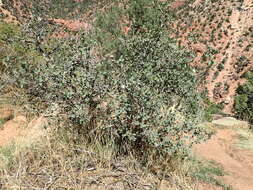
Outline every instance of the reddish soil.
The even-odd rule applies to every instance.
[[[1,128],[0,131],[0,146],[3,146],[11,144],[14,141],[19,137],[22,136],[22,132],[24,131],[24,128],[27,124],[26,118],[23,116],[19,116],[12,120],[7,121]]]
[[[38,140],[45,134],[46,134],[46,130],[48,123],[47,119],[44,117],[35,117],[32,121],[28,122],[26,117],[21,113],[17,113],[20,111],[14,110],[16,109],[9,105],[0,105],[0,147],[2,146],[11,145],[9,144],[16,142],[14,143],[34,142]]]
[[[213,160],[221,165],[228,174],[220,178],[228,185],[231,185],[233,189],[238,190],[253,190],[253,151],[249,150],[236,148],[234,144],[237,139],[237,134],[235,130],[231,129],[219,129],[216,134],[210,140],[205,143],[195,146],[195,152],[202,157],[208,160]],[[202,184],[199,189],[203,190],[220,189],[217,187],[213,187],[209,185]]]
[[[185,4],[185,0],[181,0],[173,2],[170,6],[172,9],[176,9],[184,5]]]
[[[92,27],[87,23],[75,20],[71,20],[57,19],[53,19],[52,21],[58,24],[60,24],[64,26],[66,28],[72,31],[78,31],[83,29],[84,30],[88,30]]]
[[[11,22],[16,24],[20,24],[19,23],[16,18],[16,17],[13,16],[10,11],[7,10],[3,8],[2,7],[0,3],[0,14],[4,15],[4,17],[3,21],[10,23],[8,22]]]

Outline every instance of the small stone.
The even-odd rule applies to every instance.
[[[224,102],[225,104],[229,104],[231,102],[231,98],[229,96]]]

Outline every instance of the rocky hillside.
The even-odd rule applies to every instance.
[[[253,66],[253,56],[252,52],[253,48],[253,2],[250,0],[219,0],[197,0],[195,1],[177,1],[172,7],[176,12],[175,16],[177,20],[171,25],[174,29],[174,35],[178,40],[180,45],[191,49],[195,52],[196,57],[192,64],[194,66],[200,71],[205,71],[203,86],[207,89],[210,100],[216,103],[224,103],[224,111],[230,113],[232,110],[234,101],[233,98],[239,85],[246,81],[241,77],[245,72],[250,70]]]

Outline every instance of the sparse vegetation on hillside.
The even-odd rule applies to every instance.
[[[18,20],[27,20],[32,17],[37,16],[43,18],[56,18],[71,19],[75,18],[76,19],[80,19],[83,13],[85,15],[88,10],[89,12],[91,7],[97,8],[101,5],[106,5],[107,3],[106,1],[102,0],[80,0],[76,1],[72,0],[63,0],[65,1],[57,0],[31,0],[27,1],[17,0],[2,0],[4,7],[11,10],[12,14],[18,18]]]
[[[203,89],[207,88],[208,92],[208,96],[211,101],[219,104],[225,102],[223,110],[228,113],[232,113],[233,101],[230,101],[230,97],[235,95],[236,88],[240,83],[242,74],[253,66],[252,61],[252,54],[249,53],[252,46],[252,42],[250,39],[252,20],[253,19],[247,15],[252,15],[252,9],[249,1],[234,1],[223,0],[219,1],[197,1],[193,2],[187,1],[182,5],[175,11],[175,21],[171,27],[175,29],[171,31],[175,37],[180,41],[180,46],[185,46],[192,50],[197,54],[194,60],[191,64],[196,67],[201,66],[207,70],[204,80]],[[206,50],[209,47],[219,51],[213,56],[208,56]],[[246,61],[238,63],[238,60],[244,57]],[[216,66],[225,59],[228,60],[218,67]],[[199,36],[193,40],[192,35]],[[209,63],[215,63],[211,67]],[[224,86],[229,86],[225,89],[224,91]],[[216,84],[221,83],[219,86]]]

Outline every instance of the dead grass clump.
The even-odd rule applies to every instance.
[[[0,187],[3,189],[71,189],[75,190],[82,189],[113,189],[118,190],[129,189],[167,189],[168,185],[170,189],[180,189],[189,190],[194,189],[182,172],[171,172],[166,176],[160,177],[149,172],[148,170],[141,168],[140,164],[131,155],[115,159],[112,142],[105,145],[87,143],[86,139],[82,139],[79,135],[64,129],[55,129],[43,139],[29,146],[29,148],[15,144],[0,149],[0,158],[1,162],[0,169]]]
[[[242,129],[238,129],[238,139],[236,143],[236,146],[242,149],[253,150],[253,132],[250,128],[250,130]]]

